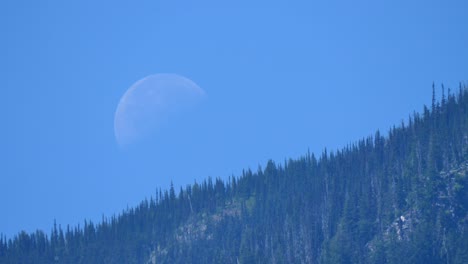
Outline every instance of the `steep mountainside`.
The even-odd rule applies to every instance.
[[[172,188],[166,191],[158,191],[154,198],[144,201],[138,206],[99,223],[85,222],[84,227],[66,227],[54,226],[49,237],[42,230],[29,234],[21,232],[12,240],[0,239],[0,263],[405,263],[468,263],[468,88],[461,87],[456,94],[443,95],[440,102],[433,100],[432,106],[410,117],[409,121],[391,129],[386,137],[378,133],[335,152],[324,151],[319,157],[309,153],[299,159],[277,164],[270,161],[265,168],[254,172],[247,170],[239,177],[230,178],[227,182],[218,179],[195,183],[177,192]]]

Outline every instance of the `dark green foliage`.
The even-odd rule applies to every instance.
[[[42,230],[31,234],[23,232],[8,241],[0,235],[0,263],[314,263],[468,263],[468,90],[461,87],[457,95],[443,92],[441,103],[433,100],[431,109],[425,107],[422,115],[416,113],[404,124],[392,128],[386,137],[378,133],[333,153],[326,150],[318,157],[310,153],[296,160],[289,160],[280,165],[270,161],[265,168],[254,172],[247,170],[239,177],[232,177],[227,181],[209,179],[183,188],[177,194],[172,185],[168,191],[158,191],[154,197],[109,219],[105,218],[98,224],[86,221],[83,226],[62,228],[55,223],[49,237]]]

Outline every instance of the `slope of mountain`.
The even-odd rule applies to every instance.
[[[156,197],[144,201],[138,206],[99,223],[85,222],[83,227],[66,227],[54,226],[49,236],[40,230],[30,234],[22,232],[12,239],[0,238],[0,263],[468,263],[468,87],[461,87],[456,94],[443,95],[440,101],[433,100],[432,106],[410,117],[409,121],[391,129],[386,137],[378,133],[335,152],[324,151],[319,157],[309,153],[298,159],[276,164],[270,160],[265,168],[254,172],[247,170],[239,177],[234,177],[225,182],[220,179],[208,179],[201,183],[195,183],[177,192],[173,187],[165,191],[158,191]]]

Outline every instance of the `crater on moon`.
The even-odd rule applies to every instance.
[[[169,121],[171,117],[176,113],[186,111],[199,103],[205,96],[205,92],[199,86],[189,79],[176,74],[155,74],[146,77],[138,81],[129,88],[121,98],[116,110],[114,118],[114,132],[117,143],[122,147],[144,140],[154,134],[163,123]]]

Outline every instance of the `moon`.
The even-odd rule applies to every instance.
[[[205,91],[188,78],[175,74],[154,74],[146,77],[133,84],[124,94],[121,98],[115,112],[114,121],[114,133],[118,145],[124,147],[147,139],[153,135],[176,114],[189,110],[201,102],[206,96]]]

